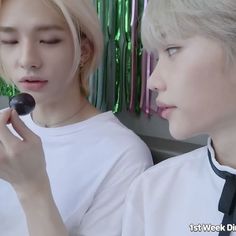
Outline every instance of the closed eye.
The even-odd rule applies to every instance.
[[[40,40],[40,43],[43,44],[57,44],[61,42],[63,40],[59,39],[54,39],[50,40]]]
[[[18,41],[16,40],[1,40],[1,42],[0,40],[1,44],[13,45],[18,43]]]

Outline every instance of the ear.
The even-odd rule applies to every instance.
[[[93,51],[93,47],[91,43],[87,37],[85,37],[81,39],[81,56],[80,65],[82,66],[86,64],[90,59],[92,57]]]

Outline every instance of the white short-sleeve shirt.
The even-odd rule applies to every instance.
[[[218,170],[222,170],[236,175],[236,170],[229,167],[220,165],[216,160],[214,156],[214,151],[210,144],[210,138],[207,146],[201,148],[180,156],[171,158],[156,165],[148,170],[136,179],[132,185],[128,194],[126,202],[126,208],[123,223],[123,232],[122,236],[177,236],[200,235],[218,235],[218,231],[224,230],[221,225],[224,214],[218,211],[218,206],[225,180],[217,175],[214,171],[210,163],[208,156],[208,150],[210,150],[213,164]],[[231,235],[236,235],[236,228],[232,224]]]
[[[152,161],[150,152],[146,145],[130,130],[123,126],[115,116],[110,112],[106,112],[79,123],[56,128],[45,128],[37,126],[32,120],[30,115],[24,116],[22,118],[26,125],[41,138],[45,154],[46,163],[54,200],[65,223],[68,228],[70,236],[121,236],[121,223],[125,196],[129,186],[134,179],[146,169],[152,165]],[[27,227],[24,213],[15,193],[10,184],[0,179],[0,236],[28,236]]]

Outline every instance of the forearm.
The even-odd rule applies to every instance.
[[[39,192],[37,194],[32,194],[28,196],[20,197],[21,204],[25,213],[28,226],[29,234],[31,236],[67,236],[69,235],[61,217],[52,196],[51,191]]]

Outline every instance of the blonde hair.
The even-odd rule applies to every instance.
[[[168,38],[175,39],[184,39],[196,35],[200,35],[214,39],[222,43],[227,55],[231,60],[235,60],[236,50],[236,0],[149,0],[142,19],[142,41],[145,48],[151,51],[157,48],[157,46],[162,46],[168,44]]]
[[[52,7],[62,16],[68,25],[73,38],[75,55],[74,53],[74,62],[72,68],[72,73],[74,74],[78,72],[79,81],[81,93],[85,96],[88,96],[89,92],[89,88],[88,81],[89,77],[97,68],[101,60],[103,49],[103,38],[100,23],[95,9],[91,0],[40,0],[43,2]],[[92,50],[90,57],[84,64],[80,64],[81,54],[81,41],[84,37],[88,40]],[[3,0],[0,0],[0,7],[2,4]],[[4,75],[4,69],[3,72]]]

